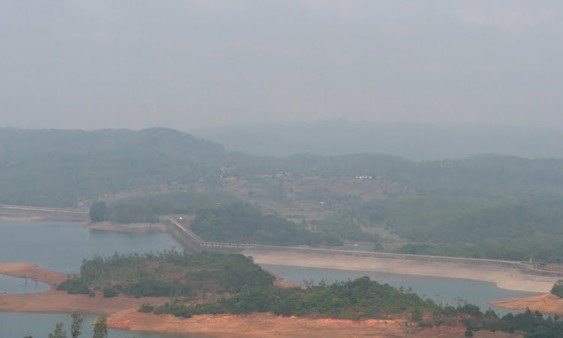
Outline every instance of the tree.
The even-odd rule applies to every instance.
[[[54,332],[49,334],[48,337],[49,338],[67,338],[67,333],[64,329],[64,324],[59,322],[59,323],[56,324]]]
[[[418,323],[422,322],[423,316],[423,312],[421,308],[419,307],[414,307],[412,311],[411,312],[411,321],[414,322]]]
[[[100,222],[108,220],[110,216],[110,210],[106,203],[102,201],[97,201],[91,208],[89,214],[90,218],[92,222]]]
[[[97,320],[94,327],[94,334],[93,338],[107,338],[107,317],[103,316],[102,316],[97,319]]]
[[[71,333],[72,338],[76,338],[80,336],[82,332],[81,333],[81,329],[84,318],[81,314],[77,313],[73,313],[72,316]]]

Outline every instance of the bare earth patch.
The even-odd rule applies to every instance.
[[[112,298],[104,298],[99,295],[95,297],[91,297],[84,295],[70,295],[65,292],[59,291],[48,291],[42,293],[9,295],[0,295],[0,312],[25,312],[48,313],[70,313],[77,312],[95,314],[109,314],[128,309],[133,309],[136,311],[142,303],[147,302],[154,304],[164,304],[169,298],[137,298],[120,296]]]
[[[347,320],[282,317],[269,314],[235,315],[205,315],[195,316],[189,319],[182,319],[169,315],[156,315],[140,313],[132,310],[114,313],[108,319],[108,326],[119,329],[147,332],[170,333],[179,333],[208,335],[216,337],[375,337],[462,337],[466,328],[459,326],[445,326],[429,329],[422,329],[409,325],[405,319],[394,319],[390,320],[376,319],[357,321]],[[501,333],[477,332],[475,337],[518,337],[520,336]]]
[[[34,264],[28,263],[0,263],[0,274],[6,275],[19,278],[25,278],[30,279],[34,281],[44,283],[50,285],[51,287],[55,287],[66,279],[68,275],[47,269],[43,269],[38,266]]]
[[[405,259],[394,259],[370,257],[362,257],[336,254],[332,255],[310,253],[288,252],[277,251],[272,253],[265,250],[254,250],[250,249],[243,251],[245,255],[253,257],[256,263],[262,265],[270,265],[291,266],[311,268],[320,268],[366,272],[377,272],[407,275],[454,278],[491,282],[504,289],[520,291],[546,293],[551,289],[557,278],[524,274],[514,269],[495,266],[484,266],[478,263],[450,263],[427,261],[420,261]]]
[[[151,297],[137,298],[121,296],[113,298],[104,298],[99,295],[95,297],[90,297],[86,295],[70,295],[62,291],[55,291],[56,286],[68,278],[65,274],[50,270],[41,268],[35,264],[27,263],[0,263],[0,274],[6,275],[19,278],[27,278],[32,280],[50,285],[53,290],[41,293],[25,294],[0,294],[0,311],[7,312],[43,312],[66,313],[79,312],[97,314],[109,314],[127,309],[137,309],[142,303],[147,302],[154,304],[162,304],[169,300],[165,297]]]
[[[140,223],[124,224],[109,222],[102,222],[100,223],[89,223],[88,226],[89,229],[99,231],[115,232],[130,233],[162,233],[166,232],[166,226],[160,224],[152,223]]]
[[[545,294],[543,295],[508,299],[491,302],[491,305],[504,308],[518,310],[524,310],[529,309],[533,311],[539,311],[548,314],[554,314],[559,316],[563,316],[563,299],[551,294]]]
[[[390,337],[462,337],[465,330],[461,325],[422,329],[409,323],[405,318],[399,317],[392,319],[375,319],[358,321],[334,319],[283,317],[270,314],[235,315],[200,315],[186,320],[169,315],[157,315],[137,312],[140,305],[147,302],[157,306],[169,301],[167,297],[149,297],[137,298],[122,296],[111,298],[103,298],[100,294],[93,298],[86,295],[70,295],[65,292],[52,290],[46,292],[30,294],[0,294],[0,312],[72,313],[76,312],[108,315],[108,327],[143,332],[209,335],[217,337]],[[55,286],[66,278],[64,274],[40,268],[36,265],[27,263],[0,263],[0,274],[23,278],[28,278]],[[476,332],[476,337],[519,337],[519,335],[487,332]]]

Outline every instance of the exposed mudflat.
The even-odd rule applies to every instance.
[[[544,295],[517,298],[495,301],[491,302],[491,305],[504,308],[516,310],[524,310],[529,309],[533,311],[539,311],[546,314],[554,314],[559,316],[563,316],[563,299],[551,294],[542,294]]]
[[[126,233],[164,233],[167,231],[166,226],[160,224],[146,223],[139,223],[125,224],[109,222],[102,222],[100,223],[89,223],[88,226],[89,229],[99,231],[119,232]]]
[[[67,275],[54,271],[48,269],[44,269],[34,264],[28,263],[0,263],[0,274],[21,278],[27,278],[32,280],[50,285],[53,290],[45,292],[28,294],[0,294],[0,311],[5,312],[42,312],[65,313],[79,312],[97,314],[109,314],[127,309],[137,309],[142,303],[147,302],[154,304],[162,304],[169,300],[165,297],[153,297],[137,298],[121,296],[113,298],[104,298],[99,295],[95,297],[90,297],[86,295],[70,295],[65,292],[54,290],[58,284],[66,280]]]
[[[464,327],[460,325],[423,329],[410,325],[405,318],[398,317],[391,319],[377,319],[359,321],[310,318],[282,317],[269,314],[235,315],[211,315],[195,316],[189,319],[183,319],[168,315],[156,315],[137,312],[140,305],[146,302],[156,305],[164,303],[170,299],[163,297],[149,297],[137,298],[121,296],[110,298],[104,298],[99,295],[92,297],[84,295],[70,295],[65,292],[51,290],[46,292],[29,294],[0,294],[0,312],[72,313],[77,312],[108,315],[108,327],[116,329],[121,329],[144,332],[207,335],[221,337],[268,337],[273,336],[290,337],[459,337],[463,336]],[[0,274],[23,278],[28,278],[55,286],[66,278],[64,274],[40,268],[36,265],[27,263],[0,263]],[[518,335],[486,332],[477,332],[476,337],[518,337]]]
[[[559,278],[527,274],[509,267],[502,267],[490,265],[483,265],[478,262],[462,262],[458,263],[427,260],[422,261],[418,260],[355,256],[347,255],[315,253],[306,253],[286,251],[281,251],[270,252],[266,250],[254,250],[250,249],[243,251],[245,255],[253,257],[256,264],[290,266],[312,268],[321,268],[354,271],[376,272],[409,275],[464,279],[482,281],[495,283],[499,288],[518,291],[544,293],[549,291]]]
[[[137,298],[120,296],[112,298],[104,298],[99,295],[95,297],[90,297],[86,295],[70,295],[65,292],[59,291],[47,291],[47,292],[28,294],[6,294],[0,295],[0,312],[24,312],[47,313],[69,313],[78,312],[92,314],[111,314],[115,312],[130,309],[137,310],[142,303],[147,302],[154,304],[164,304],[169,298]]]
[[[376,319],[358,321],[334,319],[326,319],[283,317],[267,314],[237,315],[205,315],[195,316],[189,319],[182,319],[168,315],[151,315],[128,310],[116,313],[108,318],[108,325],[112,328],[146,332],[196,334],[217,337],[387,337],[463,337],[465,329],[463,326],[442,326],[437,328],[423,329],[410,325],[405,319],[398,318],[390,320]],[[520,335],[502,333],[482,332],[476,332],[475,337],[520,337]]]
[[[66,279],[68,275],[54,271],[46,269],[41,268],[35,264],[27,263],[0,263],[0,274],[6,275],[19,278],[25,278],[30,279],[34,281],[44,283],[50,285],[51,287],[55,287]]]

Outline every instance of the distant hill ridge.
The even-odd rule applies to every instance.
[[[395,156],[376,154],[358,154],[331,156],[301,155],[282,157],[253,156],[227,151],[219,144],[203,140],[186,133],[168,129],[154,128],[140,131],[117,130],[82,131],[78,130],[34,130],[0,129],[0,204],[14,204],[48,206],[74,206],[80,200],[90,200],[104,194],[126,191],[162,184],[216,188],[222,176],[235,176],[250,179],[255,175],[273,175],[283,171],[306,176],[341,176],[354,177],[358,175],[383,176],[395,182],[409,186],[421,193],[447,193],[487,195],[501,194],[560,193],[563,186],[563,159],[528,159],[511,156],[481,155],[457,160],[415,161]]]
[[[191,131],[194,135],[215,141],[225,145],[227,150],[240,151],[255,155],[270,156],[286,156],[301,153],[324,155],[340,155],[354,153],[383,153],[418,160],[457,159],[484,153],[491,153],[533,158],[541,158],[552,157],[563,158],[563,130],[533,127],[520,127],[496,125],[462,125],[442,126],[418,124],[380,123],[365,121],[342,121],[267,123],[209,128]]]
[[[139,131],[123,130],[106,130],[92,131],[70,130],[34,130],[0,129],[0,203],[54,206],[72,206],[81,198],[91,198],[104,193],[120,191],[169,182],[192,183],[197,180],[214,179],[226,151],[221,145],[196,138],[189,134],[169,129],[154,128]]]

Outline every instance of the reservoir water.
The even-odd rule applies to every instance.
[[[439,304],[455,306],[459,304],[470,303],[480,306],[484,310],[489,308],[488,302],[494,300],[525,296],[535,294],[525,292],[500,289],[493,283],[460,279],[454,279],[418,276],[410,276],[372,272],[348,271],[328,269],[305,268],[278,266],[269,266],[265,265],[264,268],[273,273],[283,277],[286,281],[301,283],[307,280],[317,282],[323,281],[330,283],[368,276],[373,280],[407,290],[411,290],[423,298],[432,300]],[[509,312],[499,308],[494,308],[495,312],[503,314]]]
[[[23,294],[41,292],[46,291],[50,289],[49,285],[32,281],[32,280],[17,278],[8,276],[0,275],[0,293],[4,292],[8,292],[12,294]]]
[[[115,253],[154,252],[179,248],[179,244],[167,234],[162,233],[150,234],[132,234],[92,231],[76,223],[54,222],[17,222],[0,220],[0,262],[27,262],[37,264],[43,267],[63,272],[78,272],[82,260],[97,255],[107,256]],[[464,280],[426,277],[417,277],[383,274],[370,272],[366,273],[349,271],[273,266],[266,266],[268,270],[279,275],[288,281],[299,282],[306,280],[321,281],[340,281],[367,275],[380,282],[399,287],[410,288],[423,297],[432,299],[437,302],[448,303],[454,305],[461,301],[468,301],[487,309],[486,303],[491,300],[527,295],[527,293],[503,290],[490,283]],[[59,314],[0,313],[0,338],[22,338],[30,334],[35,338],[42,338],[52,331],[56,322],[65,322],[69,328],[69,315]],[[46,290],[47,285],[10,277],[0,276],[0,292],[17,293],[28,293]],[[109,338],[176,338],[185,336],[140,333],[114,330],[110,330]],[[91,336],[89,325],[85,325],[85,337]],[[89,317],[86,322],[94,321],[95,317]]]
[[[78,272],[83,259],[92,257],[96,255],[108,256],[114,253],[132,253],[137,252],[141,253],[167,250],[180,246],[167,233],[142,234],[120,233],[114,233],[98,231],[91,231],[78,223],[52,222],[12,222],[0,221],[0,262],[27,262],[37,264],[42,267],[66,273],[73,272]]]
[[[91,231],[77,223],[53,222],[22,222],[0,221],[0,262],[27,262],[37,264],[42,267],[64,272],[78,272],[83,259],[98,255],[107,256],[114,253],[155,252],[180,247],[168,234],[159,233],[153,234],[132,234]],[[31,336],[35,338],[45,338],[53,329],[56,322],[64,322],[66,328],[70,328],[70,316],[64,314],[0,313],[0,338],[22,338],[26,336]],[[17,293],[28,293],[48,290],[48,285],[0,275],[0,292]],[[141,333],[117,330],[109,330],[109,338],[177,338],[186,336]],[[84,325],[84,337],[91,337],[93,332],[91,325]],[[95,322],[95,316],[87,316],[85,323]]]

